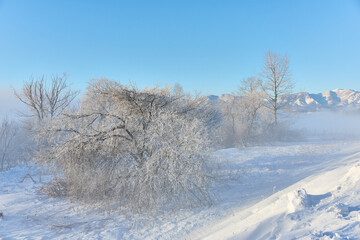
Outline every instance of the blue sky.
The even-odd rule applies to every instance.
[[[31,76],[37,77],[43,75],[50,76],[67,72],[74,89],[84,90],[89,79],[105,77],[126,83],[130,80],[136,82],[139,87],[180,83],[186,91],[198,91],[204,94],[214,94],[229,93],[234,90],[242,79],[261,71],[264,55],[268,49],[280,54],[288,54],[291,64],[291,69],[296,86],[295,91],[321,92],[337,88],[348,88],[360,90],[360,1],[350,0],[299,0],[285,1],[273,0],[235,1],[191,0],[145,1],[133,0],[129,1],[33,0],[0,0],[0,96],[0,107],[4,106],[5,96],[12,94],[10,87],[18,88]]]

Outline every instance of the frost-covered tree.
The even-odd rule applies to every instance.
[[[268,124],[267,114],[264,108],[265,102],[265,97],[262,88],[261,81],[253,77],[249,77],[241,82],[237,92],[235,92],[228,96],[223,98],[221,102],[221,107],[224,118],[223,127],[225,136],[224,143],[227,146],[235,146],[240,145],[242,146],[254,143],[260,139],[260,135],[264,135]]]
[[[32,79],[24,84],[22,88],[19,92],[14,91],[15,95],[20,101],[26,105],[32,116],[36,117],[38,121],[40,121],[48,117],[56,116],[60,114],[69,106],[76,96],[77,92],[70,90],[66,80],[67,80],[67,75],[63,73],[63,76],[55,76],[51,78],[51,83],[47,82],[43,76],[37,79]]]
[[[35,136],[48,119],[58,116],[63,113],[65,109],[69,108],[78,93],[76,91],[72,91],[67,83],[67,76],[65,73],[61,76],[53,76],[50,81],[47,81],[44,76],[36,79],[31,79],[23,84],[23,87],[18,91],[14,91],[15,96],[26,106],[28,111],[22,115],[28,117],[23,122],[21,128],[19,128],[23,137],[21,140],[22,145],[21,158],[26,159],[31,159],[38,148],[38,146],[34,140]]]
[[[0,124],[0,171],[5,170],[23,163],[28,159],[24,153],[27,149],[29,139],[25,132],[20,128],[19,124],[14,121],[4,117]]]
[[[278,114],[279,110],[285,106],[283,99],[290,94],[294,86],[291,76],[289,68],[289,61],[287,55],[282,56],[273,53],[269,50],[265,57],[265,61],[262,72],[262,78],[264,83],[263,87],[266,98],[269,104],[267,105],[273,112],[274,124],[276,127],[278,120]]]
[[[265,100],[264,93],[262,89],[262,81],[253,77],[249,77],[241,82],[241,84],[238,89],[238,95],[241,99],[238,104],[239,109],[242,113],[241,120],[244,126],[245,124],[244,141],[245,143],[251,141],[255,136],[264,133],[262,132],[267,123],[264,111],[262,111],[265,104]]]
[[[3,171],[5,168],[10,166],[12,158],[11,154],[13,151],[15,144],[15,138],[18,130],[16,126],[7,119],[3,119],[0,126],[0,171]]]
[[[242,142],[241,137],[242,139],[242,127],[239,123],[239,119],[241,114],[238,107],[239,99],[235,94],[231,94],[220,100],[220,108],[223,116],[221,136],[222,136],[222,142],[224,146],[228,147],[232,147],[236,145],[240,142]]]
[[[88,202],[115,204],[111,206],[124,206],[140,210],[151,209],[170,203],[183,205],[204,204],[210,203],[209,187],[212,179],[212,165],[208,154],[209,150],[208,129],[213,117],[208,111],[204,110],[202,98],[182,97],[178,94],[174,94],[167,88],[151,88],[140,90],[133,85],[125,86],[120,83],[104,79],[91,82],[78,110],[70,112],[52,119],[40,134],[38,138],[52,144],[39,152],[39,159],[53,167],[56,173],[60,173],[56,178],[55,186],[59,188],[67,195]]]

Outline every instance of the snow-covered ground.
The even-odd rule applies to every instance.
[[[194,209],[182,209],[164,213],[160,213],[155,216],[133,215],[122,212],[103,213],[67,200],[46,197],[37,191],[41,186],[36,167],[19,167],[0,173],[0,211],[5,215],[0,221],[0,239],[300,239],[360,239],[360,141],[334,141],[332,142],[311,142],[284,144],[264,147],[254,147],[243,149],[225,149],[215,153],[223,163],[223,173],[231,172],[239,177],[218,185],[213,190],[217,197],[213,206]],[[28,173],[34,178],[36,184],[28,177],[24,178]],[[46,181],[46,176],[42,178]]]

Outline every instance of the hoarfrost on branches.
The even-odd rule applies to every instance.
[[[167,204],[187,206],[210,204],[211,200],[209,189],[211,184],[213,167],[209,155],[209,144],[208,135],[216,117],[211,110],[206,110],[204,106],[204,99],[200,97],[196,98],[174,94],[167,88],[154,88],[139,90],[134,85],[125,86],[113,81],[104,79],[91,82],[78,110],[67,113],[49,120],[48,125],[39,133],[39,140],[48,143],[39,150],[38,158],[45,163],[55,167],[55,172],[61,173],[55,179],[63,189],[64,194],[87,202],[104,204],[114,207],[120,207],[124,206],[139,210],[148,210]]]

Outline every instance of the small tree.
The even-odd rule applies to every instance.
[[[257,135],[262,134],[263,126],[268,122],[263,119],[262,109],[265,103],[265,98],[262,89],[261,81],[253,77],[248,78],[243,80],[240,85],[237,92],[233,93],[222,100],[222,111],[225,118],[225,145],[230,146],[239,145],[246,145],[256,140]]]
[[[282,56],[274,54],[269,50],[265,57],[265,62],[263,67],[262,76],[264,84],[263,87],[265,94],[267,100],[269,104],[268,107],[272,110],[274,119],[274,124],[276,127],[278,120],[278,111],[284,107],[285,105],[282,100],[291,93],[294,86],[290,73],[289,68],[289,61],[287,55]]]
[[[52,145],[39,152],[39,158],[45,163],[55,167],[55,172],[62,173],[57,180],[63,188],[66,195],[89,202],[106,203],[113,203],[119,206],[128,206],[134,209],[151,209],[165,204],[174,203],[185,205],[192,204],[206,204],[210,203],[209,190],[211,175],[211,167],[210,160],[207,156],[208,149],[207,126],[208,118],[201,106],[202,98],[184,98],[175,95],[167,88],[155,88],[140,90],[133,86],[124,86],[116,82],[105,80],[98,80],[90,84],[78,110],[52,119],[48,126],[40,135],[40,139],[46,138]]]
[[[25,157],[21,156],[24,150],[24,146],[26,145],[27,136],[26,136],[21,132],[19,127],[17,123],[6,118],[4,118],[0,124],[0,171],[2,171],[15,166],[25,161]]]
[[[232,147],[236,145],[240,142],[242,142],[242,129],[239,123],[240,123],[239,119],[240,119],[241,112],[239,108],[239,98],[235,94],[231,94],[220,100],[220,107],[223,117],[222,126],[222,130],[223,144],[227,147]]]
[[[265,104],[264,100],[264,93],[262,90],[262,81],[253,77],[249,77],[241,82],[238,90],[239,96],[242,97],[241,101],[243,112],[244,120],[247,126],[246,139],[250,137],[255,129],[260,127],[255,125],[256,121],[259,117],[259,113],[261,109]]]
[[[20,151],[23,156],[18,156],[24,159],[31,159],[39,147],[37,143],[34,140],[35,135],[39,132],[39,129],[45,124],[46,120],[60,115],[70,105],[77,95],[78,93],[70,90],[66,81],[68,76],[64,73],[61,77],[57,76],[52,77],[50,82],[47,82],[44,76],[37,79],[31,79],[24,84],[20,91],[14,91],[15,96],[24,104],[26,105],[30,113],[24,115],[31,118],[24,120],[21,130],[22,132],[22,151]]]
[[[36,80],[32,79],[24,84],[20,92],[14,91],[15,95],[20,101],[26,105],[32,114],[31,116],[36,117],[38,121],[41,121],[47,117],[53,117],[60,114],[69,106],[76,96],[78,92],[71,91],[67,83],[66,84],[67,75],[64,73],[62,77],[56,76],[51,79],[51,84],[48,84],[45,80],[44,75]]]

